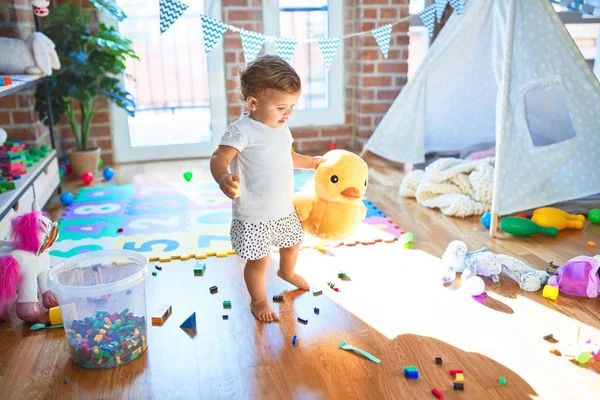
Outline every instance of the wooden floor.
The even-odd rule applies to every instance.
[[[195,278],[190,274],[194,261],[164,263],[161,274],[147,279],[148,309],[166,301],[173,305],[173,314],[163,327],[150,327],[148,351],[134,362],[112,370],[98,371],[80,369],[70,360],[62,330],[32,331],[16,318],[0,324],[0,399],[41,398],[72,399],[214,399],[288,399],[292,398],[347,399],[434,399],[430,389],[437,388],[448,399],[600,399],[600,362],[593,360],[583,367],[548,352],[552,345],[561,348],[576,341],[577,331],[581,327],[581,339],[600,343],[600,299],[582,299],[561,295],[556,302],[542,298],[541,292],[526,293],[505,276],[498,285],[486,280],[487,297],[478,301],[461,291],[459,281],[447,287],[440,284],[440,258],[449,241],[461,239],[473,250],[486,245],[492,251],[514,255],[542,270],[551,259],[558,265],[575,256],[595,254],[586,244],[589,239],[600,243],[600,226],[586,226],[584,231],[561,232],[558,238],[539,237],[490,239],[477,218],[455,219],[398,197],[397,192],[402,176],[399,168],[370,156],[371,177],[367,196],[403,228],[415,234],[414,250],[406,250],[395,244],[336,248],[327,256],[313,250],[303,250],[297,267],[315,289],[323,289],[323,297],[294,290],[276,277],[277,257],[275,253],[267,275],[267,296],[283,293],[285,301],[276,307],[282,322],[275,324],[258,324],[249,312],[240,258],[208,259],[206,276]],[[193,169],[195,180],[209,179],[207,160],[197,160],[118,166],[114,184],[180,181],[183,169]],[[383,360],[376,365],[361,357],[338,349],[337,342],[342,339],[366,350]],[[194,310],[198,321],[198,335],[190,339],[178,326]],[[339,283],[340,293],[333,292],[324,284],[342,270],[348,273],[351,281]],[[464,392],[454,391],[449,369],[464,369]],[[421,377],[416,381],[404,379],[402,369],[410,364],[418,367]],[[228,321],[222,320],[222,300],[232,300]],[[56,220],[62,211],[56,201],[48,209]],[[542,338],[551,332],[559,342],[553,345]],[[67,189],[75,193],[80,182],[70,182]],[[210,295],[208,286],[218,285],[218,295]],[[297,317],[308,318],[308,325],[297,323]],[[434,363],[435,356],[444,358],[441,366]],[[499,376],[507,378],[505,387],[498,383]],[[296,347],[290,343],[294,334],[299,338]],[[313,314],[313,307],[320,307],[320,315]]]

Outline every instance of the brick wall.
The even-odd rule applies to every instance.
[[[406,81],[408,52],[408,22],[394,26],[388,59],[384,59],[373,37],[369,35],[345,39],[343,43],[345,47],[345,96],[346,116],[344,124],[324,127],[310,126],[292,129],[298,152],[325,152],[329,142],[334,141],[339,148],[359,149],[370,136]],[[344,5],[345,34],[368,30],[408,15],[408,0],[347,0]],[[0,99],[0,125],[7,129],[10,138],[38,142],[48,142],[46,127],[34,121],[38,118],[33,114],[32,96],[18,95]],[[240,114],[244,105],[238,98],[237,85],[238,69],[244,67],[244,59],[239,33],[228,31],[223,39],[225,58],[228,121],[234,121]],[[15,0],[0,4],[0,33],[4,36],[25,37],[33,31],[33,18],[29,0]],[[262,10],[263,0],[222,0],[222,20],[238,27],[263,33]],[[107,102],[101,99],[96,105],[98,110],[93,122],[90,136],[93,146],[101,146],[104,162],[112,163],[112,143]],[[75,143],[66,120],[59,121],[56,133],[58,150],[63,154],[74,147]],[[68,2],[87,7],[87,0],[55,0],[59,3]]]
[[[50,144],[49,131],[39,120],[34,110],[34,89],[19,92],[12,96],[8,96],[0,99],[0,126],[7,131],[9,139],[22,140],[29,144]],[[11,0],[0,3],[0,37],[6,37],[25,38],[30,34],[35,31],[34,18],[30,0]],[[99,98],[96,103],[97,112],[93,120],[90,135],[90,147],[102,147],[102,157],[106,163],[112,163],[112,143],[108,104],[105,99]],[[65,117],[55,127],[56,146],[60,155],[65,154],[75,147],[75,141]],[[89,7],[87,0],[56,0],[53,4],[72,3],[80,7]],[[94,29],[97,25],[97,19],[94,15],[90,20],[90,28]],[[41,19],[42,31],[44,19]],[[49,11],[52,12],[52,5]]]
[[[302,152],[325,152],[329,143],[334,140],[338,148],[359,149],[370,136],[381,119],[406,82],[408,67],[408,22],[394,26],[388,59],[384,58],[374,38],[370,35],[349,38],[344,40],[345,76],[345,101],[346,111],[345,124],[325,127],[311,126],[292,129],[296,150]],[[409,15],[408,0],[347,0],[344,4],[345,34],[368,30],[387,23],[392,22]],[[228,118],[230,122],[238,118],[243,106],[238,98],[237,85],[238,70],[244,67],[244,58],[240,39],[238,33],[228,31],[224,36],[227,99],[228,103]],[[260,32],[264,31],[262,21],[262,0],[222,0],[222,20],[237,27]]]

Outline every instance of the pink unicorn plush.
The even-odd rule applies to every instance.
[[[58,237],[58,224],[53,222],[40,212],[35,201],[33,211],[16,217],[11,222],[11,235],[12,241],[0,241],[0,321],[9,319],[11,306],[18,294],[16,310],[17,316],[25,322],[38,322],[42,316],[38,296],[38,288],[41,293],[44,307],[49,308],[57,306],[58,302],[54,293],[48,289],[47,276],[49,269],[49,255],[47,250]]]

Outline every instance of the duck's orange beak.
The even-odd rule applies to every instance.
[[[347,188],[341,192],[342,195],[349,198],[356,199],[360,198],[360,193],[358,189],[351,187],[349,188]]]

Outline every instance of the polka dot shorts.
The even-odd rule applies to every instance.
[[[253,223],[233,219],[230,231],[232,246],[239,256],[246,260],[257,260],[266,257],[270,252],[272,247],[285,248],[294,246],[304,240],[304,233],[297,214],[294,212],[284,217],[276,220]]]

